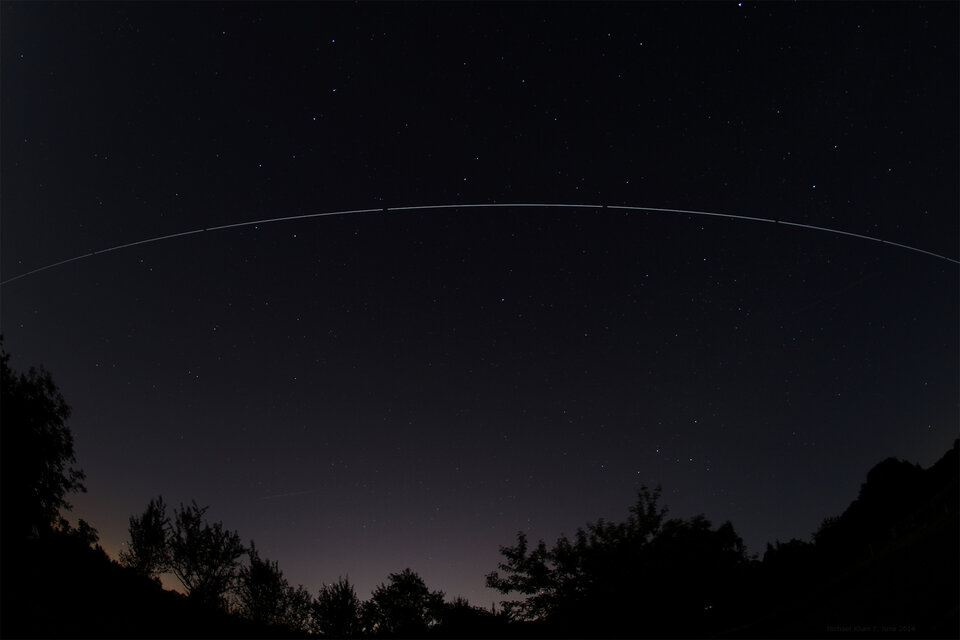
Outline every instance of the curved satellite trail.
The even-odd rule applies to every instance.
[[[258,500],[269,500],[283,498],[288,497],[299,496],[309,494],[314,492],[314,489],[307,489],[298,491],[261,496]]]
[[[136,246],[201,233],[280,222],[342,215],[446,209],[491,208],[542,208],[546,209],[567,208],[630,211],[653,213],[671,213],[733,219],[798,227],[877,242],[912,251],[960,265],[960,260],[915,247],[875,237],[824,227],[776,219],[705,211],[667,208],[617,205],[539,203],[480,203],[468,204],[419,205],[348,210],[278,217],[202,228],[145,239],[90,252],[34,269],[0,282],[2,286],[43,271],[101,254]]]

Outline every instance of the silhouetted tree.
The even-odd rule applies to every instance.
[[[496,571],[486,576],[486,586],[497,590],[504,594],[515,592],[527,597],[518,601],[505,601],[501,604],[512,619],[533,620],[547,616],[555,607],[557,582],[553,567],[549,565],[551,558],[544,541],[539,541],[536,547],[530,552],[527,536],[522,532],[518,532],[516,546],[500,546],[500,552],[506,560],[498,564],[498,568],[507,575],[502,576]]]
[[[60,522],[60,512],[71,507],[66,497],[69,493],[85,492],[83,472],[73,466],[76,461],[72,435],[66,423],[70,415],[70,410],[50,374],[41,368],[30,368],[27,373],[17,373],[9,367],[9,354],[4,351],[0,337],[0,447],[2,477],[0,496],[3,507],[3,537],[8,541],[52,530]]]
[[[261,559],[252,540],[247,550],[248,564],[240,567],[238,577],[237,595],[242,615],[257,622],[275,624],[282,622],[287,608],[287,592],[291,589],[276,562],[271,562],[267,559]]]
[[[226,594],[234,587],[240,567],[239,559],[245,551],[238,533],[225,530],[221,522],[210,524],[204,521],[203,517],[208,507],[200,508],[195,501],[189,506],[181,505],[180,509],[175,511],[173,523],[168,540],[169,568],[181,583],[191,598],[206,604],[222,605]]]
[[[537,620],[552,617],[564,610],[581,609],[587,598],[598,599],[599,592],[612,586],[610,579],[628,568],[631,560],[659,533],[667,510],[658,507],[660,487],[650,490],[645,486],[640,489],[637,502],[631,509],[627,521],[623,523],[610,523],[603,520],[587,525],[587,529],[579,529],[573,542],[563,535],[550,550],[542,540],[531,551],[526,535],[519,531],[515,547],[503,546],[499,550],[506,560],[498,565],[499,570],[489,574],[486,579],[487,586],[504,594],[518,593],[526,597],[520,600],[502,602],[504,609],[512,618],[520,620]],[[619,578],[615,581],[618,586],[624,581]]]
[[[129,517],[129,527],[130,541],[126,549],[119,553],[120,564],[131,568],[141,575],[159,580],[159,576],[167,570],[169,563],[168,539],[171,534],[171,524],[162,495],[150,501],[146,509],[140,517],[133,516]]]
[[[363,613],[364,625],[367,632],[379,635],[400,636],[422,635],[432,625],[439,621],[443,606],[443,593],[438,591],[430,592],[421,577],[408,568],[399,573],[389,574],[389,584],[382,584],[374,589],[371,599],[363,604]]]
[[[728,611],[735,602],[734,592],[739,588],[747,562],[744,545],[728,522],[716,529],[702,515],[688,520],[673,519],[665,522],[666,509],[658,508],[659,488],[652,491],[643,486],[626,522],[612,523],[601,520],[577,531],[573,541],[562,535],[550,550],[542,540],[531,550],[525,534],[519,532],[516,546],[500,548],[506,560],[499,565],[500,571],[487,575],[487,586],[506,594],[516,592],[526,597],[520,600],[503,602],[504,608],[516,619],[528,621],[539,620],[552,624],[555,632],[579,634],[633,635],[642,630],[657,633],[676,633],[677,621],[682,619],[692,633],[708,632],[718,617],[717,610]]]
[[[314,628],[313,618],[314,602],[309,592],[301,584],[294,588],[288,586],[285,595],[285,606],[281,622],[292,630],[307,632]]]
[[[305,632],[310,629],[312,614],[312,599],[308,591],[300,585],[295,589],[287,581],[277,563],[261,558],[252,540],[247,550],[248,564],[239,568],[236,595],[240,615],[259,623],[273,625],[284,625],[291,629]]]
[[[102,547],[98,544],[99,538],[98,531],[83,519],[78,519],[78,523],[76,527],[71,526],[65,519],[60,518],[58,526],[55,530],[57,534],[69,538],[78,543],[86,547],[94,547],[98,550],[102,551]]]
[[[361,612],[361,603],[348,579],[341,578],[331,585],[323,584],[313,605],[313,620],[315,629],[326,636],[335,637],[350,637],[359,635],[361,628],[360,616]]]
[[[647,585],[640,591],[647,597],[651,612],[651,625],[658,633],[665,633],[681,619],[694,633],[703,633],[711,630],[711,626],[734,617],[743,604],[739,592],[745,577],[748,564],[743,543],[728,521],[714,530],[710,522],[701,515],[687,520],[674,519],[665,523],[661,532],[651,544],[641,565],[653,579],[654,591]]]

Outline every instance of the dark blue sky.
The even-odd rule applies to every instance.
[[[869,467],[890,455],[931,465],[958,436],[958,265],[892,246],[795,227],[681,215],[570,209],[463,209],[328,217],[197,234],[93,256],[2,285],[2,332],[14,366],[46,365],[75,411],[71,424],[89,492],[74,502],[114,557],[126,537],[127,519],[158,493],[172,504],[196,499],[311,591],[348,573],[363,598],[390,573],[411,566],[434,588],[486,605],[499,597],[482,583],[518,530],[550,540],[596,518],[623,519],[640,484],[659,485],[673,514],[731,521],[754,553],[776,538],[805,537],[852,501]],[[316,212],[414,205],[506,202],[620,204],[701,210],[785,220],[872,236],[958,258],[957,4],[453,4],[445,5],[2,4],[1,279],[96,250],[185,230]]]

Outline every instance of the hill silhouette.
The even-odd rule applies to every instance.
[[[729,630],[728,637],[840,637],[960,637],[960,554],[957,547],[960,540],[960,469],[958,465],[958,440],[953,446],[936,464],[925,470],[916,465],[890,457],[870,469],[857,497],[840,516],[826,519],[816,533],[812,544],[794,540],[784,545],[768,546],[757,583],[767,586],[766,594],[756,593],[767,611],[751,622]]]
[[[294,633],[282,628],[258,624],[194,602],[179,593],[164,589],[158,583],[112,561],[100,547],[91,547],[88,541],[69,533],[56,532],[16,544],[12,553],[4,553],[2,592],[2,637],[119,638],[123,637],[170,638],[206,637],[218,638],[297,637]]]

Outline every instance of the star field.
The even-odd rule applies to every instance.
[[[94,255],[3,284],[0,320],[13,367],[47,366],[74,410],[71,426],[89,492],[73,502],[114,558],[126,538],[127,519],[159,493],[172,505],[195,499],[311,591],[348,574],[362,598],[389,574],[411,566],[432,587],[485,606],[501,598],[482,583],[518,530],[551,540],[597,518],[623,519],[640,485],[661,485],[672,514],[731,521],[753,553],[776,539],[804,538],[853,499],[868,468],[889,455],[931,465],[958,435],[957,264],[898,247],[799,227],[702,216],[608,209],[519,207],[394,210],[421,204],[538,203],[666,207],[779,220],[885,239],[955,259],[959,256],[956,4],[766,5],[732,4],[476,5],[3,4],[2,10],[2,280],[76,256],[191,230],[210,229]],[[256,220],[368,208],[371,212],[212,229]]]

